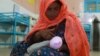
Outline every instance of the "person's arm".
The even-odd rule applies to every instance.
[[[37,33],[40,31],[38,31],[34,33],[27,37],[31,38],[27,41],[31,46],[34,42],[35,43],[40,42],[44,39],[40,39],[43,37],[39,36],[41,35]]]
[[[51,29],[43,29],[45,30],[41,30],[36,32],[30,36],[28,37],[31,37],[29,41],[28,42],[32,44],[35,43],[40,42],[45,40],[49,40],[53,38],[52,37],[55,35],[51,32],[53,30]]]

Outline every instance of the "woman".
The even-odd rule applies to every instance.
[[[29,46],[38,42],[42,42],[43,41],[52,39],[52,37],[56,36],[60,36],[63,40],[63,44],[61,48],[58,49],[60,50],[55,50],[49,47],[50,46],[43,47],[39,49],[35,50],[34,51],[30,56],[89,56],[89,45],[87,40],[87,36],[86,36],[85,32],[81,26],[79,21],[74,14],[73,14],[69,12],[67,7],[64,2],[66,1],[62,0],[41,0],[40,9],[40,15],[39,19],[37,23],[30,33],[28,34],[23,42],[21,42],[14,47],[11,53],[11,56],[24,56],[24,53],[27,52],[26,50]]]

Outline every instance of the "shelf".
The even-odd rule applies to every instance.
[[[21,14],[14,12],[14,16],[13,13],[0,13],[0,23],[4,23],[4,22],[8,23],[12,23],[16,22],[16,24],[20,24],[27,25],[28,27],[29,23],[29,16],[24,16]]]
[[[13,44],[9,43],[0,43],[0,45],[15,45],[12,43]]]
[[[0,34],[4,34],[5,35],[6,34],[10,35],[14,33],[12,32],[0,32]]]
[[[24,33],[15,33],[18,35],[27,35]]]
[[[9,43],[2,43],[4,42],[0,43],[0,45],[12,45],[16,44],[16,36],[23,36],[27,35],[28,31],[29,32],[30,21],[29,17],[30,18],[29,16],[25,16],[19,13],[15,12],[9,12],[7,13],[0,13],[0,26],[1,32],[0,30],[0,35],[2,35],[4,36],[2,37],[0,37],[0,38],[4,40],[4,39],[5,38],[3,37],[7,38],[7,36],[5,37],[4,35],[12,35],[11,36],[11,41],[13,42]],[[17,30],[16,31],[16,29],[17,29]]]
[[[4,34],[10,35],[14,34],[19,35],[27,35],[24,33],[20,33],[16,32],[18,33],[8,32],[0,32],[0,34],[6,35]]]

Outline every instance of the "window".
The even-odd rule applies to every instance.
[[[85,12],[100,12],[100,0],[85,0],[84,3]]]

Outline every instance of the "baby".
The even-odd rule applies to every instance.
[[[27,50],[28,54],[30,54],[35,50],[45,46],[48,46],[54,49],[59,49],[62,45],[63,42],[62,41],[61,37],[57,36],[53,37],[49,42],[49,40],[37,43],[34,44],[30,46]]]

